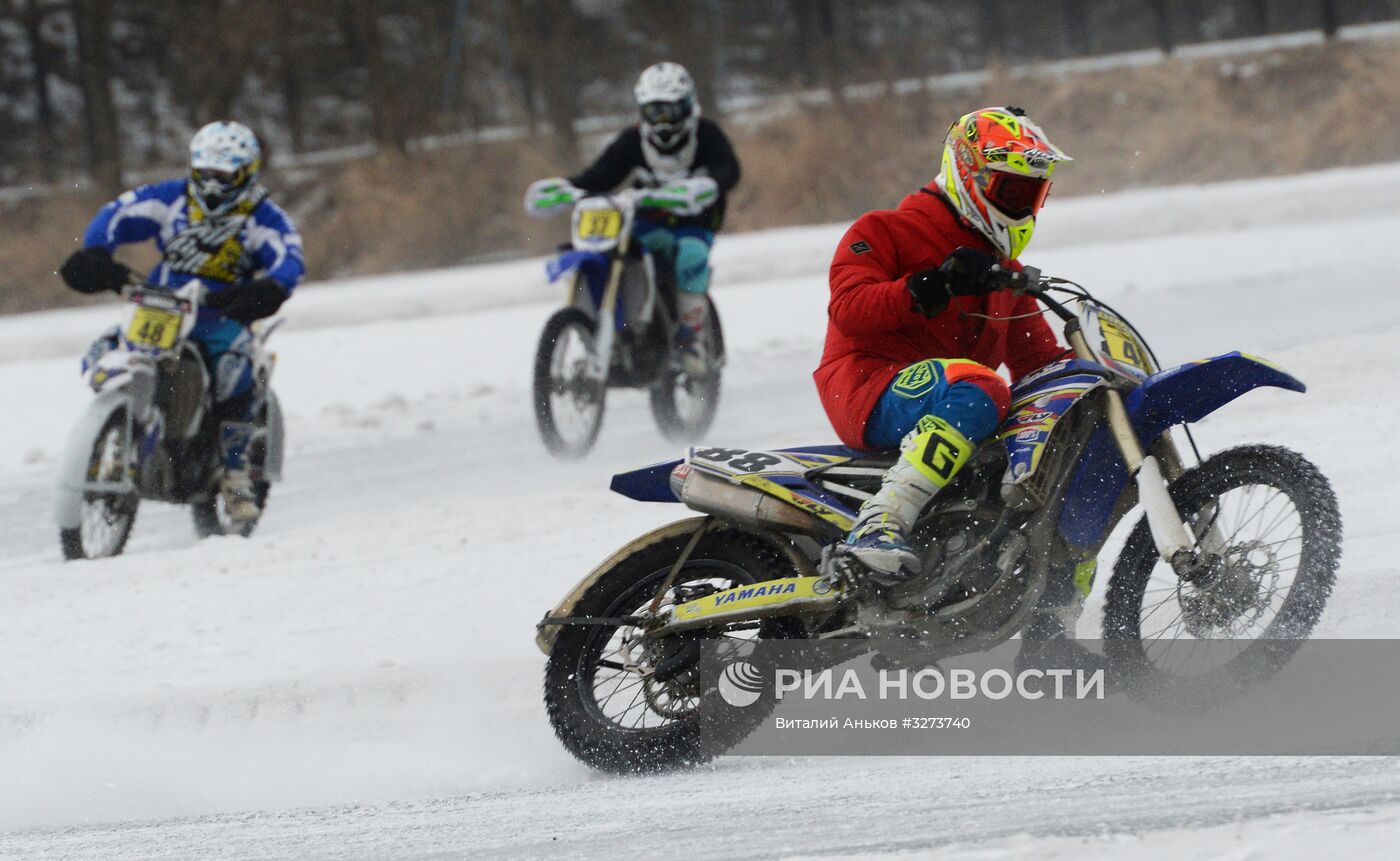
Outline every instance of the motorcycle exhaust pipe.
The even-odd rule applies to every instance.
[[[690,508],[708,514],[724,517],[755,528],[808,533],[815,533],[821,530],[821,521],[814,515],[758,490],[731,482],[693,469],[687,464],[681,464],[672,472],[671,485],[677,497]]]

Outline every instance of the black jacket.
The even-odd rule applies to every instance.
[[[714,179],[720,190],[719,200],[704,212],[694,216],[678,216],[671,213],[648,210],[641,213],[643,218],[664,223],[670,227],[699,226],[718,231],[722,223],[727,194],[740,180],[740,166],[731,144],[717,123],[702,116],[696,130],[696,147],[689,171],[692,176],[701,175]],[[632,126],[620,133],[588,168],[568,180],[574,186],[590,193],[601,193],[610,191],[630,180],[632,187],[648,187],[656,184],[643,152],[640,127]]]

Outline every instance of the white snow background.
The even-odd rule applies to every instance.
[[[111,306],[0,318],[0,390],[9,420],[0,423],[0,857],[420,857],[437,854],[602,857],[680,844],[689,856],[917,854],[941,848],[967,858],[1134,854],[1187,858],[1229,849],[1308,858],[1322,845],[1373,852],[1400,837],[1400,765],[1389,759],[1081,758],[726,760],[697,772],[640,779],[601,778],[572,761],[552,737],[539,696],[543,658],[533,646],[534,623],[581,575],[623,542],[686,511],[630,501],[606,491],[611,473],[680,455],[656,433],[642,392],[613,391],[599,447],[583,464],[559,464],[545,455],[530,414],[530,370],[537,334],[560,295],[535,260],[300,287],[273,342],[280,356],[275,383],[290,416],[287,471],[254,538],[195,539],[186,509],[144,503],[125,556],[100,562],[62,563],[50,515],[53,473],[66,431],[87,402],[76,355],[119,311]],[[1310,392],[1254,391],[1199,425],[1207,451],[1255,440],[1299,448],[1331,477],[1342,503],[1347,538],[1339,583],[1316,634],[1325,637],[1400,637],[1393,438],[1400,411],[1392,391],[1400,356],[1400,285],[1392,251],[1400,236],[1400,164],[1269,180],[1051,200],[1026,261],[1085,284],[1137,323],[1166,365],[1240,348],[1272,358],[1310,384]],[[843,225],[722,236],[716,249],[716,293],[731,350],[713,442],[760,448],[835,441],[810,382],[825,331],[825,270]],[[1096,635],[1105,576],[1100,578],[1079,633]],[[565,233],[562,222],[541,224],[542,239]]]

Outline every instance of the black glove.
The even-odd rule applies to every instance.
[[[246,326],[254,321],[274,314],[288,297],[288,291],[275,279],[263,278],[257,280],[231,286],[208,294],[204,301],[204,306],[218,310],[225,316]]]
[[[999,264],[1000,260],[991,254],[965,246],[955,249],[939,268],[947,276],[950,293],[955,296],[982,295],[994,292],[1002,287],[1001,279],[1005,272]]]
[[[95,247],[81,249],[73,253],[61,267],[60,274],[65,283],[75,291],[92,294],[108,290],[116,292],[128,283],[132,270],[113,259],[110,253],[104,249]]]
[[[955,249],[938,268],[922,270],[909,276],[905,284],[913,302],[913,310],[931,318],[945,310],[952,296],[984,295],[1002,288],[1004,272],[995,256],[973,248],[964,246]]]

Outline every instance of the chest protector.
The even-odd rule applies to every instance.
[[[227,212],[211,215],[205,213],[193,196],[187,196],[188,224],[167,244],[164,255],[170,270],[220,282],[233,283],[248,279],[256,269],[255,264],[242,243],[242,230],[248,218],[266,196],[266,191],[259,188]]]
[[[642,136],[641,146],[646,164],[646,172],[650,174],[646,179],[656,186],[662,185],[675,180],[691,177],[697,149],[697,135],[693,132],[687,136],[686,143],[671,153],[664,153],[657,149],[645,135]]]

